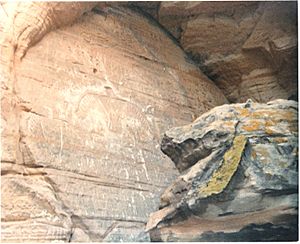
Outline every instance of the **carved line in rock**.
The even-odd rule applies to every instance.
[[[113,78],[109,77],[104,60],[99,59],[101,61],[95,69],[94,67],[94,63],[92,59],[87,59],[87,63],[90,62],[93,69],[93,73],[96,73],[98,68],[103,74],[104,78],[104,82],[98,91],[95,87],[86,89],[83,95],[80,91],[68,94],[63,94],[69,89],[60,89],[63,91],[58,91],[59,95],[71,95],[75,95],[67,101],[62,99],[63,103],[58,106],[55,112],[59,114],[58,118],[53,118],[52,114],[56,107],[53,109],[50,104],[48,108],[50,116],[43,114],[45,108],[40,108],[35,104],[31,104],[27,106],[26,101],[17,101],[16,104],[21,103],[21,106],[16,109],[18,120],[17,126],[23,122],[28,125],[27,132],[23,127],[18,129],[20,137],[18,146],[21,159],[16,162],[20,164],[25,164],[25,167],[36,167],[41,170],[36,174],[45,176],[45,181],[56,182],[51,179],[49,174],[45,175],[44,169],[46,171],[54,170],[57,165],[50,165],[56,156],[59,165],[63,165],[64,161],[63,157],[64,151],[69,146],[67,140],[67,127],[71,126],[68,120],[69,115],[79,118],[79,122],[83,119],[91,120],[92,121],[86,124],[92,124],[91,130],[97,131],[101,133],[103,131],[106,138],[113,134],[115,132],[121,131],[123,137],[131,137],[133,147],[139,147],[142,143],[139,146],[140,141],[154,144],[152,136],[156,137],[153,139],[158,140],[159,136],[158,124],[155,119],[154,115],[153,106],[143,104],[144,107],[134,102],[130,98],[122,96],[116,87],[118,87],[112,83]],[[144,169],[146,176],[142,175],[143,179],[132,180],[133,177],[129,180],[128,172],[126,168],[124,169],[120,168],[117,176],[123,177],[121,182],[117,177],[112,180],[118,180],[119,185],[115,184],[111,188],[118,187],[124,189],[137,190],[132,198],[132,202],[138,194],[140,199],[143,199],[145,205],[152,201],[149,196],[153,197],[153,187],[164,188],[159,184],[163,184],[164,181],[160,181],[156,184],[150,184],[153,176],[156,177],[160,173],[153,162],[154,160],[158,161],[156,156],[155,158],[149,162],[150,171],[146,166],[144,157],[147,157],[144,154],[148,155],[147,148],[141,148],[139,151],[142,165],[134,165],[134,167],[139,167]],[[171,68],[168,70],[178,86],[174,85],[179,92],[175,91],[177,96],[184,95],[180,105],[190,107],[188,96],[183,94],[187,92],[185,89],[183,92],[184,87],[179,87],[182,82],[182,78],[178,76]],[[90,233],[92,238],[103,240],[110,233],[119,227],[118,223],[123,219],[117,218],[107,229],[102,236],[100,235],[95,236],[93,233]],[[71,210],[66,207],[68,211],[67,215],[72,217],[71,235],[65,239],[72,240],[74,232],[76,232],[74,225],[76,217],[72,210]],[[49,165],[43,165],[42,161],[46,162],[44,157],[45,151],[39,154],[39,150],[47,146],[48,143],[49,145],[48,152],[51,157],[49,161],[51,161]],[[133,218],[139,219],[134,222],[140,223],[144,223],[145,213],[140,216],[131,216]],[[89,116],[96,112],[102,116],[100,121],[93,121],[95,116]],[[47,85],[45,87],[58,86],[53,91],[59,90],[59,84],[54,82],[53,84]],[[77,223],[80,229],[87,231],[85,224]],[[98,180],[94,185],[103,186],[106,184]],[[51,188],[56,193],[66,189]],[[154,50],[148,50],[152,55],[154,59],[157,59],[156,54],[152,52]],[[63,114],[67,109],[70,114],[60,117],[60,114]],[[77,74],[72,72],[71,78],[77,79]],[[41,134],[37,133],[36,138],[29,133],[35,131]],[[79,177],[94,177],[83,173]],[[44,145],[36,145],[35,143],[39,142],[44,140]],[[134,158],[132,159],[126,158],[127,161],[136,163]],[[133,118],[130,120],[126,120],[128,113]],[[141,171],[135,171],[135,174],[141,176]],[[66,202],[62,199],[61,205],[66,206]],[[148,189],[144,189],[141,184],[147,185]],[[49,129],[57,126],[58,130],[53,130]],[[53,123],[47,123],[47,119],[52,120]],[[51,48],[48,42],[47,50],[52,49]],[[138,184],[137,188],[132,187],[133,184]],[[61,73],[68,70],[61,68]],[[75,159],[71,159],[71,164],[77,160]],[[91,181],[96,182],[95,176],[94,179],[88,179]],[[118,83],[127,82],[121,79]],[[99,219],[104,216],[98,213]],[[120,140],[121,147],[125,143]],[[95,208],[93,201],[91,206],[91,208]],[[74,88],[70,86],[73,91],[77,89],[77,87]],[[55,33],[58,34],[62,33],[65,31],[57,32]],[[55,144],[57,145],[53,147],[49,144]],[[137,131],[136,128],[137,127],[142,130]],[[117,109],[123,111],[118,113]],[[35,111],[36,107],[42,111],[39,110]],[[37,50],[32,49],[32,53]],[[54,81],[59,82],[59,78]],[[129,129],[124,128],[129,125]],[[74,152],[78,148],[74,147]],[[70,195],[75,193],[70,191]],[[56,200],[61,200],[58,196]],[[132,209],[137,213],[137,209]],[[140,40],[141,44],[145,41]],[[35,162],[35,160],[41,161],[42,162]],[[20,122],[23,118],[25,121]],[[42,82],[38,79],[37,82]],[[83,136],[84,132],[80,135]],[[75,173],[73,172],[66,172],[69,173]],[[188,66],[188,71],[190,71]],[[45,124],[43,119],[45,119]],[[113,218],[109,220],[114,220]]]

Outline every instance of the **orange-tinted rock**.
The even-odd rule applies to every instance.
[[[22,43],[31,43],[26,48],[26,55],[20,60],[15,59],[17,55],[10,46],[11,42],[1,42],[2,51],[12,50],[11,55],[1,56],[2,95],[1,99],[2,139],[2,222],[1,235],[2,241],[128,241],[149,240],[144,228],[150,213],[154,211],[159,201],[159,194],[177,175],[177,171],[173,165],[159,150],[161,135],[171,127],[185,124],[209,109],[227,101],[218,88],[192,64],[184,53],[163,31],[135,12],[125,8],[107,7],[104,14],[89,12],[77,20],[72,26],[59,28],[50,32],[39,41],[34,43],[27,39]],[[38,11],[22,13],[35,19],[41,13]],[[39,23],[36,30],[27,38],[34,38],[43,24]],[[30,29],[30,19],[26,18],[27,24]],[[2,29],[4,38],[9,34]],[[50,21],[42,17],[39,21]],[[14,33],[18,36],[22,33]]]
[[[283,100],[279,99],[265,104],[254,103],[250,100],[242,104],[234,104],[219,106],[204,114],[190,124],[167,131],[161,145],[162,151],[172,159],[176,166],[182,173],[162,194],[159,210],[151,214],[146,228],[151,232],[151,241],[296,241],[298,236],[298,103],[294,101]]]
[[[231,102],[244,102],[250,98],[254,100],[264,102],[279,98],[296,98],[297,92],[297,2],[246,2],[161,2],[158,19],[178,40],[186,52],[190,53],[199,66],[217,85]]]

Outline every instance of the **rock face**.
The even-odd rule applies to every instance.
[[[245,102],[249,98],[255,101],[266,102],[279,98],[286,99],[290,98],[297,99],[297,69],[298,65],[297,48],[297,2],[251,2],[237,1],[235,2],[161,2],[158,13],[158,21],[176,37],[185,51],[197,62],[199,66],[217,85],[224,93],[230,102]]]
[[[88,12],[76,20],[84,12],[91,9],[93,5],[57,3],[21,3],[10,9],[6,3],[2,5],[5,11],[1,12],[1,86],[1,134],[2,138],[1,175],[1,241],[8,241],[122,241],[138,241],[149,240],[149,235],[143,231],[149,215],[159,203],[159,195],[178,174],[174,166],[159,150],[160,137],[167,129],[188,123],[209,109],[227,102],[226,98],[214,84],[200,72],[179,47],[154,23],[137,13],[124,7],[107,7]],[[56,23],[60,20],[69,20],[61,25]],[[11,31],[4,26],[19,27]],[[62,27],[70,23],[74,25]]]
[[[160,210],[151,215],[146,228],[150,231],[152,241],[289,241],[298,239],[298,103],[286,100],[276,100],[265,104],[253,103],[250,99],[247,103],[219,106],[204,114],[192,123],[182,127],[177,127],[167,131],[161,145],[162,151],[172,159],[176,166],[182,173],[166,190],[161,197]]]
[[[2,20],[0,25],[1,31],[3,34],[1,38],[2,46],[6,45],[6,48],[10,51],[9,47],[10,45],[13,49],[14,58],[20,59],[25,55],[27,50],[45,36],[49,32],[60,27],[71,24],[84,13],[96,6],[96,3],[71,2],[67,3],[59,2],[55,3],[47,2],[30,2],[26,3],[22,2],[7,2],[2,5],[1,11],[2,9],[1,16]],[[8,53],[4,53],[7,58],[12,58]]]

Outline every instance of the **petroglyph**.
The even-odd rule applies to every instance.
[[[137,141],[149,142],[153,140],[153,136],[154,134],[147,118],[138,105],[137,105],[125,98],[116,96],[112,88],[105,85],[103,93],[87,91],[80,97],[77,107],[75,111],[79,119],[93,127],[89,129],[90,131],[106,135],[111,131],[115,133],[120,133],[121,137],[132,138],[133,145]]]
[[[203,82],[198,69],[186,61],[185,53],[157,27],[129,8],[111,7],[106,11],[107,18],[94,12],[87,13],[71,26],[53,30],[29,49],[12,74],[8,72],[4,77],[15,76],[18,100],[12,104],[10,95],[4,90],[6,109],[0,112],[5,113],[4,133],[5,155],[1,164],[4,174],[2,183],[7,184],[2,191],[6,203],[13,204],[11,196],[19,202],[15,206],[4,204],[2,210],[4,219],[1,224],[1,239],[8,241],[149,241],[149,235],[143,231],[149,215],[158,205],[160,192],[178,175],[171,161],[164,157],[157,146],[164,131],[172,126],[190,122],[190,117],[185,114],[203,108],[191,100],[188,105],[177,82],[201,98],[204,92],[198,89],[199,84]],[[27,24],[31,25],[30,20],[39,20],[36,30],[48,19],[43,19],[48,13],[42,13],[42,18],[35,18],[42,9],[43,2],[32,6],[38,12],[25,13]],[[15,187],[10,187],[9,179],[18,180],[23,184],[28,184],[29,188],[20,195]],[[176,81],[167,73],[162,70],[166,65],[180,78]],[[60,206],[50,211],[46,204],[48,200]],[[14,106],[19,103],[20,112],[19,117],[14,114]],[[0,65],[6,68],[7,60],[0,56]],[[46,201],[41,202],[32,200],[36,194]],[[222,97],[221,93],[215,88],[216,97]],[[215,101],[212,106],[220,103],[220,99]],[[23,221],[27,216],[29,222]]]

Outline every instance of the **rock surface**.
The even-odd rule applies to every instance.
[[[190,124],[182,127],[176,127],[166,132],[161,147],[163,152],[169,156],[182,173],[166,190],[161,197],[160,210],[151,215],[146,228],[150,231],[152,241],[289,241],[298,239],[298,102],[283,100],[275,100],[266,104],[254,103],[250,100],[246,103],[219,106],[204,114]]]
[[[158,21],[177,38],[184,50],[196,61],[203,72],[211,78],[224,93],[230,102],[245,102],[250,98],[255,101],[265,102],[280,98],[285,99],[292,98],[296,100],[297,94],[297,81],[298,77],[297,70],[298,65],[297,48],[297,2],[247,2],[243,1],[229,2],[185,2],[161,2],[158,13]]]
[[[2,242],[37,241],[140,241],[149,240],[149,235],[143,231],[149,215],[159,203],[159,195],[178,174],[173,164],[159,150],[160,137],[167,129],[188,123],[204,112],[227,101],[218,88],[192,63],[181,49],[154,23],[137,13],[124,7],[107,7],[88,12],[78,19],[81,14],[92,7],[78,3],[76,12],[71,12],[69,3],[21,3],[10,10],[6,4],[1,5],[1,76],[1,135],[2,139],[1,170],[1,238]],[[56,7],[59,7],[59,15],[62,20],[72,19],[72,26],[56,25]],[[4,26],[20,27],[11,32]]]

